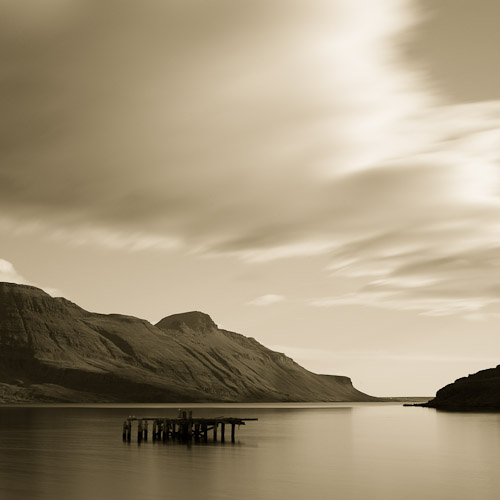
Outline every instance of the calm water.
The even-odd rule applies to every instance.
[[[236,443],[214,443],[186,445],[170,443],[122,443],[122,420],[129,415],[176,416],[176,409],[170,406],[100,407],[0,407],[0,499],[5,500],[91,500],[163,499],[190,500],[204,499],[259,500],[384,499],[495,500],[500,497],[500,413],[442,413],[431,409],[407,408],[394,404],[332,404],[325,407],[238,407],[230,406],[214,408],[192,405],[195,416],[226,416],[259,417],[259,422],[249,422],[236,433]]]

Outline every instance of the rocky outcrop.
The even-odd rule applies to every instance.
[[[266,348],[254,339],[219,328],[208,315],[200,312],[189,312],[166,317],[155,326],[142,319],[116,314],[107,315],[91,313],[64,298],[53,298],[39,288],[0,282],[0,401],[145,402],[199,402],[222,401],[234,402],[281,401],[368,401],[377,399],[357,391],[347,377],[314,374],[306,370],[285,355]]]
[[[487,369],[457,380],[455,382],[444,387],[438,391],[435,398],[422,406],[448,410],[500,410],[500,365],[495,368]]]

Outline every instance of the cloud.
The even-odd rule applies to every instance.
[[[314,226],[308,235],[307,224],[328,206],[330,191],[325,189],[323,176],[367,161],[358,157],[360,151],[374,151],[366,143],[369,131],[391,130],[402,110],[420,106],[420,95],[409,89],[408,79],[395,68],[393,36],[400,35],[412,21],[405,2],[387,1],[373,8],[360,1],[312,2],[306,5],[259,1],[236,6],[231,1],[220,1],[217,12],[201,1],[160,3],[150,0],[135,5],[112,2],[104,6],[79,3],[79,9],[62,9],[59,1],[53,0],[43,16],[51,31],[40,30],[30,9],[9,2],[11,17],[23,25],[22,36],[4,18],[0,41],[11,47],[1,71],[6,84],[0,98],[8,128],[2,131],[6,139],[0,174],[0,208],[12,217],[48,221],[66,230],[79,226],[98,226],[109,232],[139,232],[183,241],[188,247],[226,251],[241,244],[249,251],[276,248],[272,253],[294,254],[323,244]],[[391,108],[394,116],[387,116],[386,96],[399,100]],[[362,83],[367,76],[372,82],[368,88]],[[358,15],[361,4],[365,16]]]
[[[55,240],[63,241],[75,246],[99,246],[113,250],[126,250],[132,252],[138,252],[146,250],[155,251],[167,251],[177,249],[181,247],[181,243],[178,239],[158,234],[146,234],[140,231],[134,232],[124,232],[96,226],[97,227],[83,227],[71,229],[59,228],[52,228],[49,232],[49,237]]]
[[[62,296],[62,293],[57,288],[47,287],[42,287],[39,285],[26,279],[17,271],[12,263],[4,259],[0,259],[0,281],[5,282],[28,285],[35,286],[41,288],[49,294],[53,296]]]
[[[418,293],[404,293],[401,289],[391,290],[382,290],[377,291],[363,290],[341,296],[323,298],[310,301],[311,305],[318,307],[325,307],[349,305],[360,305],[388,309],[394,309],[412,311],[417,311],[424,315],[431,316],[444,316],[456,314],[463,314],[466,319],[476,320],[483,316],[472,314],[482,309],[488,305],[500,303],[500,299],[496,299],[490,295],[478,296],[457,297],[452,293],[443,295],[427,293],[422,296]]]
[[[422,17],[412,2],[391,0],[371,4],[363,0],[320,1],[291,3],[278,1],[232,2],[107,2],[105,6],[77,1],[74,9],[62,8],[63,1],[52,0],[42,19],[11,1],[9,15],[0,20],[0,44],[10,47],[0,73],[4,85],[0,98],[3,114],[0,180],[0,208],[4,217],[73,245],[100,245],[116,251],[180,251],[237,258],[252,264],[287,258],[329,257],[328,274],[362,282],[356,293],[316,299],[315,305],[355,304],[419,311],[429,314],[476,314],[497,302],[499,219],[500,101],[451,105],[438,95],[426,76],[401,56]],[[270,295],[255,299],[268,303]]]
[[[285,301],[285,297],[281,295],[271,294],[267,294],[262,296],[261,296],[254,299],[248,302],[247,301],[247,305],[260,306],[266,306],[278,303]]]
[[[28,281],[17,272],[12,263],[4,259],[0,259],[0,281],[21,284],[28,284]]]

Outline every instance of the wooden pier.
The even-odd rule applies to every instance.
[[[242,418],[226,417],[204,418],[193,418],[192,411],[178,410],[178,417],[140,417],[130,416],[123,422],[123,441],[131,441],[133,433],[133,422],[137,422],[137,442],[148,441],[148,432],[151,427],[151,439],[154,441],[164,441],[175,440],[183,442],[207,442],[209,437],[209,433],[212,433],[213,441],[217,441],[219,426],[220,428],[220,441],[225,443],[226,435],[226,425],[231,427],[231,442],[235,443],[235,430],[237,426],[245,425],[245,421],[255,421],[259,419],[255,418]]]

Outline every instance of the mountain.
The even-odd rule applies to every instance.
[[[369,401],[377,399],[357,391],[348,377],[315,374],[308,371],[283,354],[272,351],[251,338],[219,328],[208,315],[200,312],[190,312],[166,317],[155,326],[145,320],[125,315],[92,313],[63,298],[54,298],[36,287],[0,282],[0,402],[42,401],[47,402],[199,402],[222,401],[230,402],[289,401]]]
[[[453,383],[446,386],[438,391],[435,398],[422,406],[448,410],[478,410],[482,409],[487,410],[491,409],[496,410],[500,410],[500,365],[495,368],[487,369],[457,380]]]

